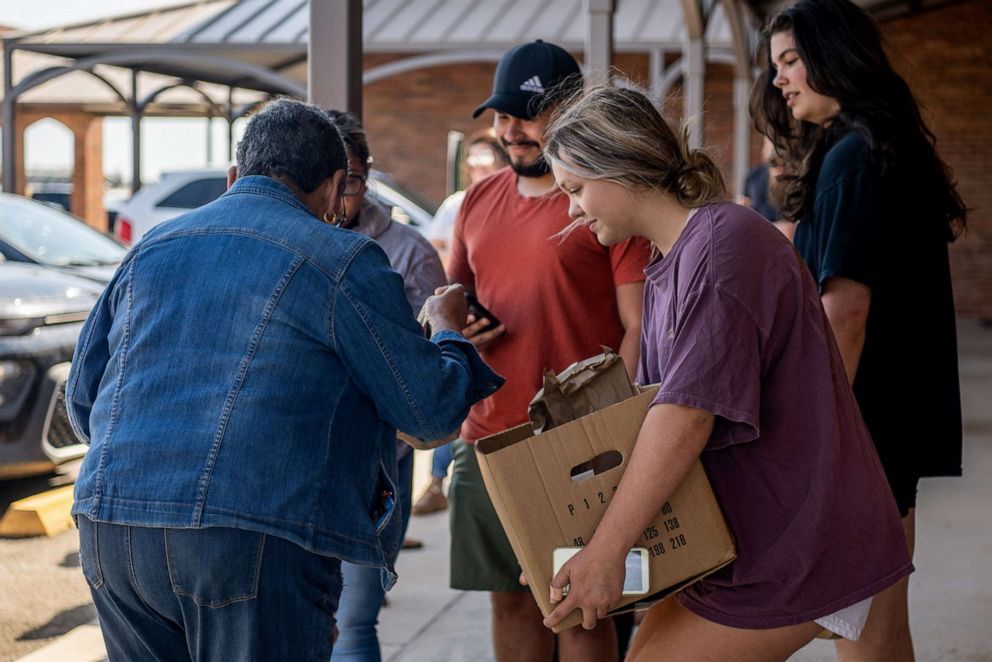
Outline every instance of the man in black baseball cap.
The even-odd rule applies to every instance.
[[[478,439],[528,421],[527,407],[547,369],[559,369],[600,352],[600,345],[616,347],[632,374],[637,364],[644,273],[650,249],[646,242],[628,241],[608,248],[601,245],[587,227],[579,227],[561,242],[553,236],[571,223],[568,198],[556,189],[554,178],[542,154],[544,132],[554,108],[582,86],[579,66],[569,53],[555,44],[538,41],[511,48],[497,65],[492,95],[475,110],[476,117],[488,108],[494,111],[493,127],[512,164],[471,186],[466,192],[455,227],[447,273],[450,280],[463,283],[502,324],[489,330],[485,317],[471,324],[463,331],[493,368],[507,380],[503,389],[473,408],[461,429],[462,442],[453,444],[454,468],[449,490],[452,589],[490,591],[494,650],[496,662],[551,662],[555,640],[529,590],[518,582],[520,568],[485,489],[473,445]],[[571,628],[558,636],[558,658],[571,662],[614,662],[618,656],[615,627],[610,619],[601,620],[594,629]]]
[[[581,86],[581,72],[575,59],[566,51],[557,45],[538,40],[534,42],[516,46],[504,55],[496,69],[492,95],[473,111],[474,119],[490,108],[523,119],[534,119],[549,102],[569,95]]]

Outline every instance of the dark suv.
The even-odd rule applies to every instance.
[[[59,210],[15,196],[0,194],[0,479],[47,473],[60,463],[80,457],[85,451],[67,424],[64,399],[64,385],[82,324],[125,251],[119,244]]]
[[[72,355],[83,321],[102,290],[101,285],[85,279],[32,265],[3,262],[0,266],[0,479],[50,472],[58,464],[81,456],[85,451],[69,427],[64,405],[64,384],[68,374]]]

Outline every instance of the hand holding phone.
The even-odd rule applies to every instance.
[[[494,329],[501,325],[501,321],[480,303],[475,295],[466,291],[465,295],[468,305],[469,312],[474,315],[477,321],[484,318],[490,321],[488,324],[478,331],[478,333],[485,333]]]

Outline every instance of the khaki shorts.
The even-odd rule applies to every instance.
[[[481,590],[495,592],[525,592],[530,590],[519,583],[521,569],[490,500],[481,476],[474,446],[455,440],[453,444],[454,467],[448,493],[451,534],[450,563],[450,587],[461,590]]]

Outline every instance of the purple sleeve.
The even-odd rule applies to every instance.
[[[717,417],[712,434],[705,450],[715,450],[734,444],[752,441],[759,436],[760,379],[759,332],[754,320],[740,301],[715,286],[706,286],[687,297],[673,329],[666,333],[661,350],[664,362],[659,392],[653,403],[678,404],[706,410]]]

